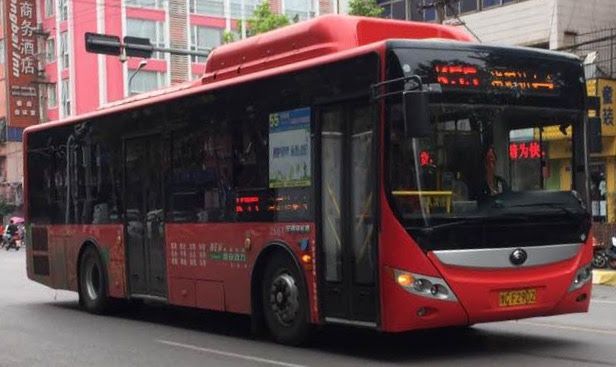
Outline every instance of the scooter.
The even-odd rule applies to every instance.
[[[596,244],[594,244],[593,247],[593,255],[592,264],[593,268],[601,269],[606,268],[608,264],[608,260],[604,249]]]
[[[612,237],[611,240],[611,246],[609,247],[604,251],[605,257],[607,261],[608,266],[612,269],[616,269],[616,237]]]
[[[592,267],[600,269],[607,267],[608,263],[607,258],[605,254],[605,246],[604,242],[599,242],[596,237],[593,236],[592,239],[593,252]]]
[[[6,251],[8,251],[12,248],[16,250],[17,251],[19,251],[20,247],[18,244],[19,236],[16,234],[9,238],[8,243],[5,247]]]

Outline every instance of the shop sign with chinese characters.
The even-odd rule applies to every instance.
[[[599,79],[597,80],[592,80],[587,82],[587,87],[588,95],[594,96],[598,96],[600,100],[600,112],[599,116],[601,120],[601,135],[606,136],[616,136],[616,123],[615,119],[616,103],[616,97],[614,94],[616,91],[616,80]]]
[[[24,127],[38,123],[38,95],[36,83],[37,72],[36,6],[34,0],[5,0],[6,7],[5,11],[6,17],[6,41],[8,84],[7,93],[9,101],[8,126]]]

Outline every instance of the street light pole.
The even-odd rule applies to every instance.
[[[244,39],[246,38],[246,32],[245,13],[245,0],[241,0],[240,4],[241,20],[241,38]]]
[[[129,96],[130,94],[131,88],[131,84],[134,78],[139,72],[142,69],[147,65],[147,61],[146,59],[142,59],[139,64],[138,68],[135,71],[130,77],[128,81],[128,86]]]

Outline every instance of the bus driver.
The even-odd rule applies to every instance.
[[[492,196],[500,194],[509,191],[509,187],[506,181],[501,177],[496,174],[496,165],[497,157],[493,146],[489,146],[485,154],[484,160],[485,168],[485,181],[482,190],[482,196]]]

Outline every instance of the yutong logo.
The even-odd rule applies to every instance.
[[[510,256],[509,259],[512,264],[518,266],[523,264],[527,259],[527,254],[525,250],[518,248],[513,251]]]

